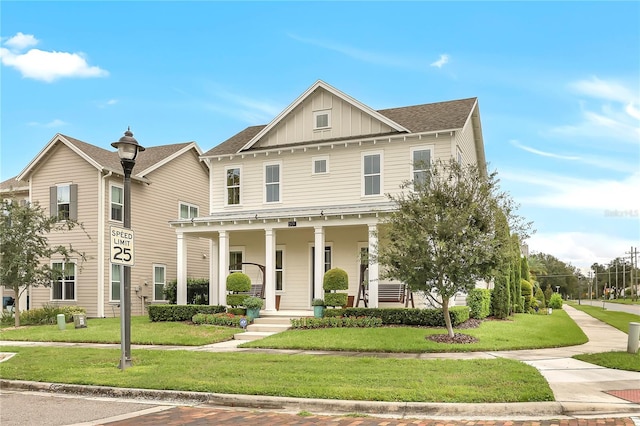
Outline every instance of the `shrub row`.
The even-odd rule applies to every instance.
[[[444,327],[445,323],[442,309],[417,309],[395,308],[347,308],[343,309],[326,309],[324,313],[325,317],[369,317],[380,318],[383,325],[431,326],[429,327]],[[468,320],[469,318],[469,308],[465,306],[456,306],[449,309],[451,321],[454,327]]]
[[[195,314],[202,313],[213,314],[225,312],[225,307],[218,305],[179,305],[160,304],[156,305],[148,305],[149,319],[154,322],[159,321],[190,321]]]
[[[469,316],[475,319],[483,319],[489,316],[491,312],[491,291],[488,289],[475,288],[469,291],[466,299],[467,305],[470,310]]]
[[[58,314],[65,314],[65,322],[73,322],[73,314],[86,313],[86,309],[78,306],[65,306],[45,305],[41,308],[33,309],[22,311],[20,313],[20,325],[37,325],[56,324]]]
[[[363,328],[378,327],[382,325],[382,321],[380,318],[372,317],[329,317],[323,318],[303,317],[305,318],[291,319],[291,327],[295,329],[335,328],[346,327]]]
[[[240,327],[240,320],[246,317],[232,314],[228,313],[206,314],[202,313],[197,313],[192,318],[192,322],[199,325],[204,324],[235,327]],[[251,320],[247,318],[247,323],[251,322]]]

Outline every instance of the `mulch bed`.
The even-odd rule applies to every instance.
[[[454,333],[454,337],[451,337],[447,334],[437,334],[431,335],[424,337],[428,340],[434,341],[438,343],[442,343],[465,344],[474,343],[478,341],[478,339],[472,336],[466,334],[460,333]],[[482,321],[472,318],[457,326],[456,325],[456,329],[467,329],[476,328],[480,325]]]

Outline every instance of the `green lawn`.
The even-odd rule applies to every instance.
[[[630,305],[640,305],[640,298],[639,300],[623,299],[611,299],[613,300],[608,300],[605,302],[610,303],[614,303]]]
[[[592,306],[583,304],[579,305],[573,302],[569,302],[570,306],[582,311],[597,319],[606,323],[626,333],[629,331],[629,322],[640,322],[640,315],[623,312],[604,309],[600,306]]]
[[[570,346],[586,343],[588,338],[564,310],[554,310],[552,315],[539,315],[517,314],[511,319],[502,321],[496,320],[485,321],[476,329],[455,330],[459,333],[469,334],[477,338],[479,342],[467,344],[447,344],[437,343],[426,339],[426,335],[446,333],[442,328],[391,327],[369,328],[336,328],[305,330],[291,330],[244,344],[240,347],[291,349],[350,351],[381,352],[463,352],[526,349]]]
[[[200,326],[179,322],[151,322],[148,316],[140,316],[131,318],[131,344],[178,345],[197,346],[230,340],[239,329],[206,325]],[[26,326],[18,329],[12,328],[7,328],[0,330],[0,340],[27,341],[80,342],[103,343],[120,343],[120,318],[115,318],[87,319],[87,328],[75,329],[73,324],[66,324],[66,330],[59,330],[57,325]]]
[[[553,394],[545,380],[536,369],[523,363],[505,359],[475,360],[429,360],[362,357],[256,354],[240,353],[216,353],[185,351],[132,350],[133,366],[123,371],[117,369],[120,351],[112,349],[33,347],[1,347],[1,351],[18,353],[14,357],[2,363],[2,379],[153,389],[167,389],[238,394],[282,396],[310,398],[385,401],[473,403],[553,401]]]
[[[573,358],[593,364],[608,368],[640,372],[640,354],[632,354],[625,352],[603,352],[605,353],[587,354],[575,355]]]

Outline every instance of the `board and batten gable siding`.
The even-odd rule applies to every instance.
[[[98,293],[97,287],[98,249],[98,211],[100,204],[98,199],[99,185],[101,180],[99,171],[63,144],[59,142],[31,174],[32,201],[37,202],[50,214],[50,187],[57,184],[77,184],[77,220],[84,226],[84,231],[78,228],[71,231],[49,233],[48,238],[49,245],[72,245],[75,250],[85,253],[87,259],[83,262],[76,256],[72,257],[77,260],[75,301],[51,301],[51,287],[38,287],[32,288],[30,299],[31,307],[38,308],[45,304],[68,305],[78,305],[87,309],[87,316],[97,316],[96,302]]]
[[[140,286],[140,293],[132,292],[132,311],[134,315],[143,315],[140,297],[145,296],[148,303],[153,301],[153,265],[164,265],[166,269],[166,283],[177,278],[177,243],[175,230],[169,226],[169,221],[179,218],[179,201],[198,206],[200,215],[208,215],[208,174],[203,164],[201,164],[194,150],[190,150],[145,176],[151,184],[132,181],[131,190],[131,227],[135,233],[135,264],[132,268],[131,286]],[[188,276],[196,278],[209,278],[208,260],[204,257],[209,254],[209,240],[187,235]],[[105,301],[109,300],[109,279],[111,266],[107,262],[105,274]],[[116,185],[122,185],[122,179],[113,177],[109,180]],[[107,210],[107,224],[119,225],[110,221],[109,209]],[[105,251],[109,253],[109,239],[107,234]],[[105,198],[106,208],[110,209],[108,193]],[[104,313],[110,314],[107,308]],[[105,232],[110,232],[108,226]]]
[[[260,147],[265,147],[295,143],[306,141],[317,141],[336,138],[355,137],[367,135],[386,134],[394,131],[391,127],[322,88],[318,88],[315,92],[294,109],[289,115],[266,134],[261,139],[255,146]],[[314,111],[330,111],[330,127],[325,129],[314,129],[315,122],[314,117]]]
[[[434,148],[434,159],[448,160],[451,156],[451,137],[447,134],[420,138],[409,136],[403,141],[351,144],[346,147],[342,144],[336,143],[333,148],[326,146],[319,149],[310,146],[305,152],[299,148],[292,153],[288,150],[277,153],[237,156],[212,162],[213,189],[212,196],[214,211],[236,211],[274,208],[349,205],[359,203],[386,201],[385,193],[396,193],[403,182],[412,178],[412,169],[411,148],[424,146]],[[382,152],[382,162],[383,186],[381,195],[376,197],[362,197],[362,154]],[[264,203],[264,165],[274,162],[281,163],[280,203]],[[226,206],[226,168],[241,166],[241,205]],[[313,158],[318,156],[328,157],[329,174],[312,174]]]

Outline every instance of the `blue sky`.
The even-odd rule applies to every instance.
[[[195,140],[205,152],[249,125],[266,124],[319,78],[375,109],[388,108],[478,96],[489,169],[498,171],[502,185],[520,205],[520,214],[533,222],[537,232],[527,241],[532,251],[549,253],[578,267],[607,261],[640,244],[640,2],[448,2],[56,2],[2,1],[0,8],[1,111],[0,180],[16,176],[58,131],[107,149],[129,126],[144,147]]]

